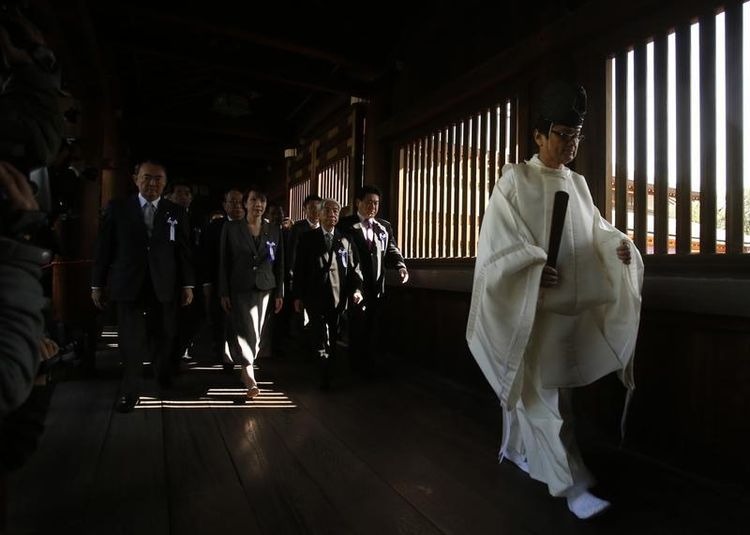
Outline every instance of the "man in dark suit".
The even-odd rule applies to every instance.
[[[302,235],[308,232],[315,230],[320,227],[319,216],[322,198],[315,194],[310,194],[305,197],[303,204],[305,218],[294,222],[291,229],[289,239],[289,248],[287,252],[286,264],[287,268],[286,280],[290,282],[289,287],[293,293],[294,277],[294,271],[297,246]],[[290,330],[291,337],[300,340],[300,344],[308,348],[312,346],[313,342],[310,338],[309,326],[308,325],[309,319],[304,309],[300,312],[292,315]]]
[[[293,274],[295,263],[296,248],[301,236],[305,233],[319,228],[320,224],[319,217],[322,199],[317,194],[311,194],[305,197],[303,204],[305,218],[297,221],[292,224],[289,239],[289,248],[287,252],[287,268],[290,277],[293,281]]]
[[[107,208],[99,237],[92,279],[92,300],[97,308],[104,309],[106,303],[104,289],[110,273],[109,299],[117,303],[120,352],[123,360],[124,372],[121,394],[116,407],[119,412],[129,412],[136,404],[140,390],[138,376],[143,357],[152,349],[152,360],[160,386],[170,386],[174,365],[170,358],[176,335],[176,309],[178,298],[182,306],[190,305],[193,297],[194,276],[189,244],[189,231],[184,208],[161,198],[166,182],[166,170],[162,164],[153,160],[146,160],[137,165],[133,177],[139,193],[126,199],[111,201]]]
[[[227,316],[221,307],[218,291],[218,275],[220,256],[220,241],[222,230],[226,222],[244,219],[243,192],[235,187],[226,191],[222,206],[225,216],[211,221],[205,229],[201,242],[198,266],[200,267],[199,276],[202,285],[209,323],[211,327],[213,351],[217,361],[221,363],[226,371],[231,371],[239,348],[234,345],[237,336],[233,334],[231,322],[227,321]]]
[[[401,283],[406,283],[409,277],[403,256],[397,246],[391,225],[388,221],[377,217],[381,195],[380,191],[376,186],[364,185],[357,193],[356,199],[357,213],[342,219],[339,224],[341,231],[351,239],[357,251],[364,282],[363,287],[364,299],[359,307],[354,307],[350,314],[350,343],[349,350],[352,366],[366,375],[371,375],[374,370],[375,357],[373,352],[378,336],[379,317],[382,309],[382,302],[385,291],[385,276],[386,268],[398,269]]]
[[[194,294],[194,300],[191,306],[178,308],[177,329],[177,342],[174,348],[174,361],[186,366],[191,360],[196,336],[201,329],[202,316],[204,311],[203,296],[200,292]],[[189,241],[192,257],[196,258],[202,232],[196,216],[190,209],[193,199],[192,187],[183,181],[174,181],[167,185],[167,192],[164,197],[185,209],[189,232]]]
[[[299,241],[295,267],[294,304],[296,310],[301,313],[303,306],[308,312],[316,350],[321,359],[321,388],[328,389],[330,385],[330,371],[335,358],[341,315],[346,308],[349,297],[356,305],[362,301],[362,277],[356,253],[350,239],[342,234],[336,227],[341,206],[334,199],[326,199],[323,203],[319,228],[302,235]]]

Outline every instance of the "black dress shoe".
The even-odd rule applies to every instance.
[[[137,398],[131,395],[122,395],[118,400],[116,407],[117,412],[123,413],[127,413],[131,412],[134,408],[137,402]]]

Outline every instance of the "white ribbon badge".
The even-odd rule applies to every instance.
[[[171,217],[167,219],[167,222],[170,226],[170,241],[174,242],[175,240],[175,227],[178,223],[179,222]]]

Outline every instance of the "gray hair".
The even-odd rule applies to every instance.
[[[341,210],[341,206],[339,202],[332,198],[326,198],[322,200],[321,205],[321,210],[324,209],[327,204],[334,204],[339,210],[340,211]]]

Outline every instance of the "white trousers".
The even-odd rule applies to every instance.
[[[543,388],[541,381],[541,375],[537,367],[538,360],[531,351],[524,359],[522,392],[516,406],[503,411],[503,441],[499,456],[500,460],[509,454],[515,454],[526,457],[531,477],[548,485],[551,496],[562,496],[574,486],[588,488],[594,484],[593,477],[584,465],[573,433],[572,424],[571,390],[560,388]]]
[[[239,353],[232,354],[232,359],[237,359],[253,383],[255,382],[253,364],[258,354],[270,296],[270,291],[255,291],[236,295],[232,295],[232,305],[231,318],[236,338],[234,343],[239,349]]]

